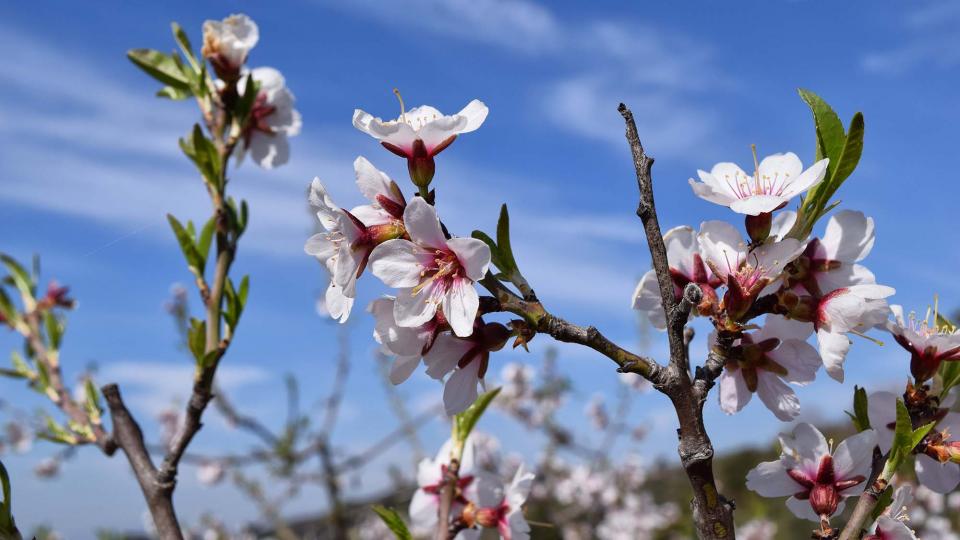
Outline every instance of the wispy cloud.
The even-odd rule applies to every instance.
[[[953,2],[929,3],[917,9],[902,21],[902,31],[906,37],[898,44],[890,48],[869,53],[862,58],[861,65],[867,71],[890,76],[902,75],[922,67],[946,70],[960,65],[960,4]]]
[[[680,156],[694,149],[703,150],[718,123],[716,112],[698,103],[698,97],[705,92],[729,87],[730,83],[710,62],[712,51],[706,43],[684,37],[681,33],[663,30],[638,20],[583,19],[564,21],[544,4],[523,0],[418,0],[385,4],[370,1],[344,2],[335,0],[329,3],[391,27],[431,33],[455,40],[484,43],[511,53],[525,54],[531,62],[549,62],[560,76],[535,88],[536,109],[555,127],[575,136],[622,145],[622,125],[615,106],[622,100],[630,105],[645,136],[660,156]]]

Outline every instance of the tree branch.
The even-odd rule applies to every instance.
[[[691,309],[700,300],[699,287],[687,285],[679,302],[675,295],[665,246],[656,211],[653,192],[651,170],[653,159],[647,156],[640,141],[632,112],[622,102],[618,109],[625,121],[626,137],[631,149],[639,193],[637,213],[642,222],[647,239],[653,266],[657,278],[667,323],[670,358],[667,374],[657,388],[671,399],[677,414],[679,423],[678,435],[679,439],[678,453],[695,495],[691,503],[697,534],[702,539],[734,539],[733,506],[717,492],[712,466],[714,451],[704,425],[702,411],[706,394],[697,391],[689,375],[688,344],[683,334]]]

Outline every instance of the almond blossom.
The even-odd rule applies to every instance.
[[[948,412],[956,397],[952,394],[941,403],[942,407],[935,412],[933,419],[936,423],[925,441],[923,453],[916,454],[914,463],[917,480],[926,487],[938,493],[949,493],[960,484],[960,417],[960,413]],[[868,413],[871,426],[878,431],[878,443],[882,451],[886,453],[891,448],[896,424],[896,397],[892,392],[873,392],[868,398]]]
[[[456,336],[470,336],[479,307],[479,296],[473,284],[485,276],[491,260],[491,251],[483,241],[472,238],[446,238],[434,207],[418,196],[408,204],[403,215],[403,222],[411,240],[401,239],[389,240],[377,246],[370,256],[371,271],[388,286],[398,288],[395,305],[395,319],[400,326],[416,327],[431,321],[440,309]]]
[[[530,528],[523,514],[522,507],[528,498],[535,475],[525,470],[524,465],[521,463],[510,483],[505,486],[497,476],[486,473],[478,474],[475,490],[475,498],[464,513],[465,521],[471,526],[475,524],[485,528],[496,529],[503,540],[528,540]],[[459,536],[465,540],[476,540],[480,538],[482,531],[478,529],[466,529]]]
[[[842,442],[831,452],[829,444],[820,431],[810,424],[800,423],[795,427],[792,436],[781,433],[780,440],[782,448],[780,460],[761,463],[747,474],[747,488],[764,497],[778,497],[789,496],[787,507],[798,517],[818,522],[842,511],[844,498],[859,495],[863,490],[872,465],[873,451],[877,444],[877,433],[870,429],[852,436]]]
[[[873,532],[865,536],[862,540],[917,540],[917,535],[904,523],[909,520],[906,509],[912,498],[912,487],[908,485],[903,485],[894,492],[893,500],[878,518],[871,528]]]
[[[716,164],[709,173],[698,169],[699,183],[691,178],[689,182],[695,194],[705,200],[729,207],[736,212],[753,216],[771,212],[783,206],[791,199],[819,183],[825,176],[829,159],[822,159],[804,171],[801,161],[793,152],[765,157],[757,166],[753,174],[749,175],[734,163],[724,162]]]
[[[438,452],[434,459],[425,458],[418,464],[417,477],[418,488],[414,494],[410,503],[409,514],[416,528],[431,529],[436,525],[441,493],[447,478],[447,471],[450,465],[453,440],[447,440]],[[457,515],[469,504],[464,492],[474,483],[474,444],[471,436],[465,443],[458,471],[458,480],[451,513]]]
[[[842,210],[829,218],[823,238],[813,238],[807,243],[803,252],[788,268],[790,286],[802,286],[805,291],[815,296],[819,296],[839,288],[857,284],[875,283],[875,276],[867,268],[857,263],[865,258],[871,252],[875,239],[875,228],[873,219],[858,211]],[[794,218],[796,213],[789,212]]]
[[[424,355],[423,360],[427,367],[426,373],[433,378],[440,380],[449,374],[444,385],[443,400],[446,414],[451,416],[464,410],[478,398],[477,386],[484,383],[484,379],[489,363],[490,352],[500,350],[512,333],[501,323],[484,323],[478,320],[473,332],[466,339],[447,332],[439,334],[429,350]]]
[[[294,107],[295,98],[292,93],[285,85],[285,79],[276,69],[269,67],[260,67],[252,70],[246,76],[252,77],[259,85],[259,90],[251,109],[249,119],[242,134],[243,145],[237,159],[242,159],[244,152],[249,151],[252,158],[259,166],[268,169],[284,164],[289,160],[290,152],[288,137],[299,135],[302,125],[301,115]],[[241,80],[236,87],[241,96],[246,86],[245,80]]]
[[[211,20],[205,21],[203,25],[203,42],[201,53],[203,57],[209,59],[215,71],[220,78],[230,80],[236,80],[240,73],[241,66],[245,63],[250,51],[257,43],[259,39],[259,32],[258,27],[254,21],[244,14],[232,14],[221,21]]]
[[[377,343],[383,346],[384,352],[395,357],[389,373],[389,380],[395,385],[403,382],[409,377],[419,364],[421,357],[430,350],[438,333],[447,326],[436,318],[418,327],[402,327],[397,324],[394,315],[395,297],[386,296],[373,301],[368,308],[375,318],[374,338]]]
[[[353,126],[380,141],[383,146],[398,156],[407,158],[410,175],[416,185],[426,187],[432,179],[435,171],[434,157],[453,142],[459,134],[471,132],[479,128],[488,116],[488,109],[484,103],[474,99],[455,115],[445,115],[435,108],[425,105],[405,111],[401,100],[401,114],[397,119],[385,121],[357,108],[353,116]]]
[[[794,391],[786,382],[803,385],[813,381],[822,362],[816,350],[805,340],[810,336],[812,329],[809,324],[789,320],[776,315],[768,315],[762,328],[752,333],[744,333],[733,349],[729,359],[719,379],[719,397],[721,409],[728,414],[740,411],[755,393],[780,421],[790,421],[800,414],[799,401]]]
[[[717,296],[713,290],[723,284],[704,263],[697,235],[690,226],[680,226],[669,230],[663,237],[667,252],[667,256],[675,295],[678,300],[681,296],[684,288],[689,282],[698,284],[708,300]],[[655,271],[651,269],[642,277],[633,294],[633,308],[642,312],[653,326],[661,330],[666,329],[666,321]]]
[[[918,383],[928,380],[935,375],[943,361],[960,361],[960,331],[940,325],[935,312],[932,316],[933,322],[929,311],[923,320],[919,320],[913,311],[905,319],[902,305],[891,305],[890,309],[895,319],[886,323],[886,328],[894,337],[898,344],[911,353],[911,372]]]
[[[374,167],[365,159],[361,157],[354,162],[357,183],[361,191],[371,200],[371,204],[356,207],[349,212],[335,205],[319,178],[312,180],[308,201],[315,210],[324,231],[310,237],[305,244],[305,252],[315,257],[324,264],[330,274],[330,283],[325,294],[325,307],[331,317],[342,322],[346,321],[351,311],[355,295],[356,281],[367,265],[370,256],[376,245],[388,239],[396,238],[404,234],[403,224],[400,218],[405,205],[403,197],[395,183]]]
[[[797,240],[790,238],[753,247],[744,241],[737,229],[728,223],[720,221],[707,221],[702,224],[698,238],[706,264],[718,278],[728,286],[721,305],[734,321],[742,316],[752,304],[753,300],[772,284],[779,280],[786,265],[800,254],[802,247]]]
[[[823,297],[817,305],[814,323],[821,357],[828,374],[839,382],[843,382],[844,376],[843,364],[851,343],[846,333],[859,334],[874,326],[882,323],[886,319],[889,308],[885,299],[896,292],[892,287],[872,284],[860,284],[834,290]]]

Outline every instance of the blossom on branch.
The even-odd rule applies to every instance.
[[[910,519],[907,513],[907,506],[912,500],[912,486],[904,485],[897,488],[894,493],[892,501],[870,528],[873,532],[865,536],[863,540],[917,540],[917,535],[904,523]]]
[[[935,375],[943,361],[960,361],[960,330],[941,325],[935,312],[932,323],[930,312],[923,320],[919,320],[913,311],[906,318],[901,305],[891,305],[890,310],[894,316],[894,320],[886,322],[886,328],[900,345],[911,354],[911,372],[917,383],[922,383]]]
[[[704,262],[696,232],[690,226],[679,226],[668,231],[663,237],[666,249],[675,298],[679,300],[683,293],[684,287],[689,283],[695,283],[701,287],[706,305],[717,298],[714,290],[724,284]],[[642,312],[653,326],[661,330],[666,330],[666,321],[662,301],[655,271],[650,269],[641,279],[634,292],[632,302],[633,308]]]
[[[403,215],[403,222],[410,239],[396,239],[387,241],[377,246],[370,256],[371,271],[388,286],[398,288],[395,305],[395,319],[400,326],[416,327],[431,321],[440,309],[456,335],[463,337],[471,336],[479,307],[479,296],[473,284],[485,276],[491,260],[490,248],[480,240],[472,238],[446,238],[435,209],[422,198],[416,197],[408,204]]]
[[[699,183],[691,178],[689,182],[695,194],[705,200],[729,207],[736,212],[753,216],[771,212],[784,206],[791,199],[819,183],[825,176],[829,159],[822,159],[804,171],[801,161],[793,152],[782,154],[774,154],[763,159],[756,168],[754,174],[749,175],[734,163],[724,162],[716,164],[709,173],[698,169]]]
[[[895,293],[894,289],[887,286],[871,284],[862,284],[833,290],[819,301],[814,322],[821,357],[828,374],[837,381],[843,382],[844,376],[843,364],[851,343],[847,333],[859,334],[881,323],[886,319],[889,308],[885,299]]]
[[[384,352],[395,357],[389,373],[389,380],[395,385],[404,382],[416,368],[419,364],[421,357],[430,350],[439,332],[447,326],[436,318],[418,327],[403,327],[398,325],[394,317],[394,310],[395,298],[387,296],[373,301],[368,308],[375,318],[374,339],[383,347]]]
[[[800,423],[795,428],[792,435],[781,434],[780,441],[782,447],[780,460],[761,463],[747,474],[747,488],[764,497],[778,497],[789,496],[787,507],[798,517],[818,522],[842,511],[844,498],[858,495],[863,491],[871,468],[873,451],[877,444],[877,433],[873,430],[867,430],[852,436],[840,443],[832,452],[829,444],[820,431],[810,424]]]
[[[806,341],[812,331],[811,325],[786,319],[776,315],[768,315],[762,328],[754,332],[743,334],[733,348],[719,380],[719,397],[721,409],[729,415],[740,411],[756,392],[763,403],[780,421],[791,421],[799,415],[800,409],[799,399],[787,382],[803,385],[813,381],[822,362],[815,348]]]
[[[325,306],[330,316],[344,323],[349,316],[356,293],[356,281],[364,270],[375,247],[382,242],[402,236],[405,232],[401,218],[405,203],[397,185],[362,157],[354,162],[357,183],[362,193],[368,197],[372,204],[358,206],[349,211],[335,205],[319,178],[313,179],[308,199],[315,212],[324,231],[309,237],[304,248],[306,253],[317,258],[327,269],[330,274],[330,283],[325,294]]]
[[[479,128],[488,116],[488,109],[484,103],[478,100],[473,100],[458,113],[453,115],[444,115],[433,107],[424,105],[405,112],[401,98],[401,114],[397,119],[385,121],[360,109],[356,109],[353,116],[353,126],[380,141],[383,146],[395,154],[407,159],[410,176],[416,185],[425,188],[433,178],[435,170],[434,157],[452,143],[459,134],[471,132]]]
[[[499,323],[484,323],[479,319],[473,331],[468,337],[462,338],[448,332],[440,334],[423,358],[427,368],[426,374],[439,381],[449,374],[444,385],[443,400],[446,414],[451,416],[461,412],[471,405],[478,397],[477,385],[483,383],[489,363],[490,353],[501,349],[511,334],[505,326]]]
[[[301,115],[294,107],[295,98],[292,93],[285,85],[285,80],[278,70],[270,67],[257,67],[244,76],[251,77],[259,84],[259,90],[251,108],[249,119],[242,134],[242,147],[237,159],[242,159],[244,151],[249,151],[252,159],[260,166],[268,170],[284,164],[289,160],[290,150],[288,137],[299,135],[302,125]],[[247,84],[242,79],[236,88],[241,96]]]
[[[788,282],[789,286],[799,286],[811,295],[820,296],[836,289],[853,285],[875,283],[875,277],[871,271],[859,264],[872,250],[875,240],[875,228],[873,219],[858,211],[842,210],[829,218],[824,235],[820,238],[813,238],[807,243],[803,252],[787,269],[789,275]],[[783,212],[795,218],[796,214],[792,212]]]
[[[249,52],[257,43],[259,39],[259,32],[258,27],[254,21],[244,14],[235,14],[229,16],[221,21],[211,20],[205,21],[203,25],[203,43],[201,51],[202,56],[210,61],[218,77],[227,80],[236,80],[240,73],[240,69],[247,59]]]
[[[426,530],[434,527],[437,522],[437,516],[441,493],[446,480],[451,461],[451,454],[453,447],[453,441],[448,439],[438,452],[434,459],[425,458],[418,464],[417,477],[418,489],[414,494],[409,507],[409,514],[415,526]],[[471,437],[465,442],[462,458],[459,464],[458,475],[453,507],[450,512],[455,515],[462,511],[468,503],[464,492],[474,483],[474,445]]]
[[[464,519],[470,527],[476,525],[483,528],[496,529],[503,540],[525,540],[529,538],[530,527],[523,515],[522,507],[528,498],[535,475],[525,470],[524,465],[521,463],[510,483],[505,485],[498,476],[487,473],[478,473],[475,491],[475,497],[471,497],[471,503],[464,512]],[[462,540],[475,540],[480,538],[482,531],[478,529],[467,529],[461,533]]]

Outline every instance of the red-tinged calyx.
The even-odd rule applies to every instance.
[[[937,373],[942,362],[960,360],[960,347],[956,347],[940,352],[936,347],[929,345],[921,348],[918,344],[913,343],[906,335],[897,333],[893,335],[897,343],[911,354],[911,373],[915,380],[919,384],[933,378]]]
[[[752,342],[749,334],[744,334],[741,338],[741,344],[731,349],[731,356],[736,359],[736,363],[731,367],[741,370],[747,388],[752,392],[756,392],[758,385],[758,372],[762,370],[782,376],[788,375],[788,370],[768,356],[768,353],[776,349],[780,344],[780,339],[772,338],[756,343]]]
[[[758,245],[764,242],[769,236],[772,225],[772,213],[768,212],[764,212],[756,216],[750,215],[746,215],[745,220],[745,227],[752,244]]]
[[[818,253],[822,251],[820,240],[814,237],[807,245],[803,253],[786,267],[787,281],[788,288],[800,284],[812,295],[819,297],[823,294],[816,279],[816,275],[838,269],[842,265],[841,261],[824,258]]]
[[[815,297],[808,295],[799,295],[792,291],[788,290],[784,290],[778,293],[778,302],[775,312],[780,313],[790,319],[805,322],[816,322],[819,303]]]
[[[75,300],[68,297],[69,291],[69,287],[59,285],[55,280],[49,283],[46,294],[38,302],[36,307],[40,310],[47,310],[56,307],[68,309],[72,309],[75,305]]]
[[[461,370],[474,361],[479,361],[478,377],[483,379],[488,368],[490,353],[502,349],[508,340],[512,333],[507,327],[499,323],[484,323],[479,317],[475,323],[473,334],[469,337],[459,338],[474,344],[459,360],[457,365]]]
[[[457,478],[454,497],[455,502],[464,505],[472,504],[467,501],[464,495],[465,490],[474,481],[474,476],[470,475],[462,475]],[[434,484],[420,487],[425,492],[432,495],[440,495],[446,483],[445,480],[448,476],[449,467],[445,464],[441,466],[441,480]]]
[[[836,479],[832,456],[826,455],[821,458],[815,477],[811,478],[807,473],[797,469],[788,469],[787,474],[804,489],[794,495],[797,499],[808,500],[815,513],[819,516],[832,516],[837,510],[841,497],[841,492],[851,488],[865,481],[864,476],[857,476],[841,480]]]

